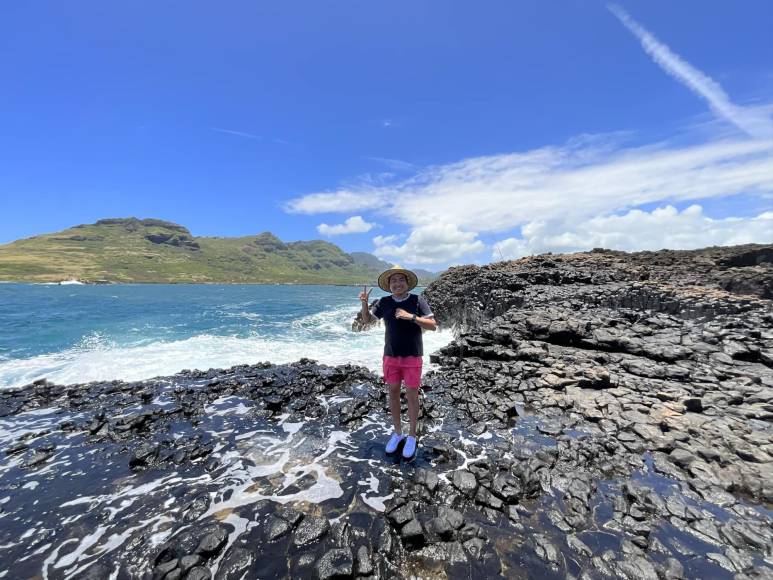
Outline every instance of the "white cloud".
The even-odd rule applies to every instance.
[[[401,239],[401,235],[389,235],[385,236],[377,236],[373,238],[373,242],[375,246],[383,246],[393,244],[398,240]]]
[[[369,231],[373,228],[375,224],[366,222],[361,216],[352,216],[346,220],[343,224],[330,225],[323,223],[317,226],[317,230],[320,234],[330,236],[355,233],[364,233]]]
[[[481,252],[485,249],[485,245],[477,239],[477,233],[460,231],[456,226],[449,224],[435,223],[418,227],[411,232],[404,244],[400,245],[394,244],[398,236],[377,236],[374,240],[376,247],[373,253],[382,258],[390,258],[402,263],[422,265],[443,264],[456,260],[462,257]]]
[[[407,225],[417,227],[439,222],[451,224],[464,231],[503,232],[529,222],[546,219],[576,222],[598,215],[617,212],[648,203],[667,201],[690,201],[740,194],[773,196],[773,141],[728,140],[673,149],[664,144],[639,148],[618,148],[616,139],[597,137],[591,140],[572,141],[562,147],[547,147],[526,152],[466,159],[456,163],[427,168],[415,177],[383,186],[364,185],[326,194],[317,193],[291,200],[289,206],[308,213],[350,211],[354,208],[378,210]]]
[[[645,50],[659,66],[700,96],[706,99],[714,112],[751,136],[762,138],[773,138],[773,122],[768,111],[763,108],[741,107],[731,102],[729,96],[718,83],[683,59],[632,18],[624,9],[615,4],[608,7],[617,17],[639,40]]]
[[[716,245],[732,245],[757,242],[773,242],[773,212],[764,212],[756,217],[713,219],[704,215],[701,205],[694,204],[681,211],[670,205],[657,208],[651,212],[632,210],[622,215],[596,216],[568,229],[564,229],[563,224],[547,221],[530,222],[522,227],[522,238],[507,238],[493,245],[492,260],[509,259],[550,251],[559,252],[585,251],[597,247],[631,251],[668,249],[691,249]]]
[[[336,192],[329,192],[314,193],[290,200],[284,207],[289,213],[317,214],[322,213],[345,213],[362,210],[375,209],[382,205],[385,192],[376,191],[367,186],[353,190],[341,189]]]
[[[664,200],[695,200],[741,193],[754,194],[773,192],[773,143],[737,141],[697,146],[675,150],[652,148],[622,150],[615,152],[568,147],[550,148],[519,154],[470,159],[454,164],[433,169],[424,175],[425,182],[401,184],[401,202],[391,210],[400,220],[416,226],[439,217],[464,229],[494,232],[507,230],[536,219],[560,219],[575,221],[592,216]]]

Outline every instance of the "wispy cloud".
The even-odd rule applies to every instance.
[[[363,159],[377,162],[385,165],[393,170],[402,171],[414,171],[418,169],[417,165],[405,161],[394,159],[372,156],[364,156]]]
[[[571,140],[563,146],[545,147],[520,153],[472,158],[449,164],[425,168],[413,177],[381,185],[357,184],[329,193],[315,193],[292,200],[287,204],[297,212],[311,214],[373,210],[409,227],[412,231],[405,243],[398,245],[393,240],[377,245],[377,255],[396,258],[405,263],[441,263],[453,261],[483,249],[477,237],[482,234],[494,235],[520,228],[523,239],[575,231],[576,224],[630,210],[644,204],[692,202],[741,194],[773,199],[773,141],[734,139],[674,148],[667,142],[640,147],[622,147],[616,134],[610,139],[601,136]],[[565,251],[554,237],[530,247]],[[437,231],[434,224],[449,224],[449,229]]]
[[[373,240],[374,245],[378,246],[382,246],[396,243],[400,238],[405,237],[397,234],[390,235],[384,236],[379,235],[374,237]]]
[[[329,225],[325,223],[320,224],[317,226],[317,230],[321,235],[332,236],[355,233],[364,233],[370,231],[376,224],[367,222],[360,216],[352,216],[346,220],[341,224]]]
[[[350,190],[341,189],[335,192],[324,192],[308,194],[298,198],[292,199],[284,205],[284,209],[290,213],[312,214],[327,213],[347,213],[353,211],[376,209],[384,203],[383,199],[387,192],[368,188],[365,186]]]
[[[679,201],[695,200],[745,193],[750,195],[773,194],[773,142],[732,140],[674,148],[665,143],[636,148],[619,148],[599,136],[595,140],[571,141],[563,146],[544,147],[526,152],[471,158],[454,163],[426,168],[414,177],[378,186],[363,184],[329,193],[313,193],[290,201],[288,205],[300,213],[350,212],[355,208],[380,210],[406,224],[416,226],[432,223],[439,219],[465,229],[481,232],[500,232],[537,219],[577,220],[603,212],[611,212],[668,199]]]
[[[227,129],[215,127],[210,127],[210,130],[227,134],[234,135],[250,139],[261,140],[262,138],[261,136],[253,134],[246,132]]]
[[[384,128],[388,128],[393,126],[394,124],[394,122],[390,119],[383,119],[381,122],[381,126]]]
[[[675,53],[635,20],[620,6],[613,4],[608,8],[640,41],[644,49],[659,66],[708,102],[715,114],[728,121],[749,135],[758,138],[773,138],[773,122],[768,111],[762,108],[744,107],[732,103],[728,95],[718,83]]]

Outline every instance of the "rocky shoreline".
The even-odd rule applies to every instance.
[[[113,382],[63,386],[44,382],[0,393],[0,578],[273,578],[277,577],[566,578],[772,578],[773,567],[773,246],[743,246],[688,252],[625,253],[600,251],[451,269],[425,291],[440,322],[458,326],[459,337],[432,357],[439,367],[425,376],[419,457],[411,464],[383,455],[383,442],[389,429],[385,395],[376,375],[358,366],[327,367],[308,360],[280,366],[266,364],[193,372],[136,383]]]

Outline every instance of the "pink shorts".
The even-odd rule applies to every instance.
[[[421,384],[422,358],[417,356],[395,357],[385,355],[383,358],[383,366],[384,380],[386,384],[399,384],[402,380],[407,388],[418,389]]]

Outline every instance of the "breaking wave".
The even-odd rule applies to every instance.
[[[268,362],[279,364],[292,362],[304,357],[331,365],[350,363],[361,365],[378,372],[380,368],[383,340],[383,326],[356,334],[350,330],[354,309],[347,305],[292,319],[282,316],[267,317],[255,314],[243,316],[248,336],[224,335],[212,330],[184,338],[172,339],[132,338],[131,344],[122,343],[121,338],[97,332],[86,334],[71,348],[24,358],[0,359],[0,387],[19,387],[43,378],[59,384],[83,383],[116,379],[134,381],[175,374],[185,369],[227,368],[235,365]],[[430,353],[450,342],[453,334],[449,331],[424,333],[425,353]],[[227,317],[232,323],[233,317],[250,313],[232,312]],[[429,359],[425,355],[425,368]]]

